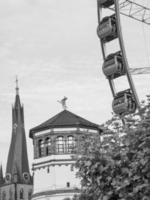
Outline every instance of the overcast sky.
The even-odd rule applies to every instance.
[[[69,110],[93,122],[101,124],[111,117],[111,109],[112,97],[108,83],[102,72],[102,58],[100,46],[98,38],[96,34],[97,22],[97,15],[96,0],[4,0],[0,0],[0,70],[1,68],[0,78],[0,161],[3,165],[5,170],[6,159],[10,143],[11,133],[11,106],[14,102],[15,94],[15,76],[18,74],[21,100],[24,105],[26,134],[28,145],[29,158],[31,166],[33,156],[32,149],[32,141],[28,138],[29,129],[48,119],[62,110],[61,106],[57,101],[66,96],[68,97],[67,105]],[[122,17],[122,24],[125,44],[130,67],[150,67],[150,26],[137,22],[126,17]],[[133,77],[140,100],[145,99],[145,95],[150,93],[150,74],[146,75],[141,75]],[[139,0],[135,1],[148,6],[149,0],[142,1]],[[120,80],[119,84],[120,88],[124,84],[124,80]]]

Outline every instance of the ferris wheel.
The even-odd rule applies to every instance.
[[[127,16],[136,20],[144,23],[150,25],[150,9],[134,2],[129,0],[97,0],[97,4],[98,22],[97,34],[100,40],[103,58],[103,62],[102,69],[104,74],[108,80],[113,97],[112,108],[115,114],[119,115],[123,119],[125,115],[128,115],[136,112],[137,108],[140,112],[140,105],[139,101],[131,74],[133,73],[137,74],[144,73],[149,73],[150,69],[141,68],[137,69],[133,69],[129,68],[128,60],[127,59],[125,47],[123,39],[120,18],[120,14]],[[128,84],[128,88],[124,90],[120,91],[116,91],[115,83],[115,79],[120,79],[126,76]],[[108,48],[108,44],[114,41],[119,44],[119,50],[115,51],[116,52],[107,53]],[[108,10],[113,11],[109,15],[104,13],[109,13]]]

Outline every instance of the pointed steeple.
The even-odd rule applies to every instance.
[[[30,180],[30,175],[28,162],[27,149],[25,133],[24,124],[24,112],[23,107],[20,102],[19,90],[18,83],[18,79],[16,79],[16,94],[14,106],[12,108],[12,135],[10,147],[8,157],[6,171],[6,176],[7,174],[12,177],[10,178],[12,182],[16,181],[16,176],[19,183],[30,183],[31,179]],[[27,176],[23,175],[26,174],[27,174]],[[28,175],[28,179],[27,181],[27,177]]]
[[[21,106],[19,94],[19,88],[18,83],[18,79],[16,76],[16,89],[15,87],[16,91],[16,95],[15,102],[15,106],[14,107],[19,110]]]
[[[3,172],[2,165],[0,165],[0,186],[3,185],[4,181]]]
[[[19,95],[19,90],[18,81],[18,77],[16,75],[16,95]]]

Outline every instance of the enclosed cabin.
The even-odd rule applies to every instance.
[[[116,17],[116,15],[114,14],[110,16],[108,16],[103,18],[98,27],[97,30],[98,37],[104,42],[109,42],[117,38],[118,37],[117,32]]]
[[[113,5],[114,4],[114,0],[98,0],[99,5],[105,8],[107,8]]]
[[[116,113],[118,115],[126,115],[134,113],[136,110],[136,103],[134,99],[133,94],[132,94],[130,89],[127,89],[127,90],[117,93],[113,101],[112,106],[114,113]]]
[[[113,54],[108,55],[105,60],[103,64],[103,68],[102,66],[103,72],[108,79],[114,79],[119,77],[125,75],[125,68],[123,64],[123,61],[121,51],[117,52]]]

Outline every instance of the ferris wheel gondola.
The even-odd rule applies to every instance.
[[[120,51],[112,54],[110,54],[108,55],[105,60],[102,67],[103,73],[105,74],[106,78],[110,79],[114,79],[119,77],[125,75],[126,72],[123,64],[122,56]]]

